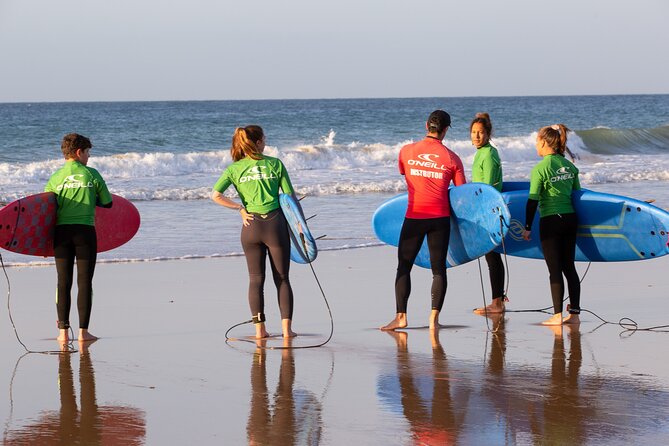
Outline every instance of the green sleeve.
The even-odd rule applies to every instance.
[[[495,182],[495,173],[497,170],[496,164],[490,155],[489,157],[485,157],[482,161],[481,166],[482,182],[491,185]]]
[[[215,184],[213,188],[216,192],[223,193],[232,183],[232,181],[229,172],[229,168],[223,172],[223,173]]]
[[[542,192],[542,188],[543,182],[539,170],[539,164],[531,171],[530,186],[529,191],[528,198],[534,200],[539,201]]]
[[[106,205],[112,202],[112,196],[104,180],[97,170],[91,169],[94,178],[94,182],[96,189],[96,193],[98,200],[102,205]]]

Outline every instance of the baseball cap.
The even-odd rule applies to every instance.
[[[434,110],[429,116],[427,123],[429,131],[438,133],[442,132],[445,128],[450,127],[451,122],[451,118],[449,114],[442,110]]]

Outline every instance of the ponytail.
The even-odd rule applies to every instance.
[[[262,140],[264,136],[262,128],[256,125],[248,125],[250,126],[236,128],[232,138],[231,156],[233,161],[237,161],[247,156],[256,160],[262,159],[262,154],[258,151],[257,142]]]
[[[563,124],[554,124],[554,125],[541,128],[538,133],[538,136],[545,141],[547,145],[557,153],[563,156],[569,150],[566,144],[567,142],[567,133],[571,130]]]

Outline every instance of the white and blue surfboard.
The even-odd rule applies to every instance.
[[[447,258],[447,267],[453,267],[473,260],[491,251],[500,244],[508,230],[509,211],[500,192],[491,186],[483,183],[469,183],[448,189],[451,208],[451,228]],[[386,201],[376,210],[372,218],[372,226],[378,239],[390,245],[398,246],[400,233],[408,204],[408,195],[404,193]],[[430,268],[429,251],[425,240],[414,264],[426,268]]]
[[[315,240],[311,233],[296,201],[292,195],[282,193],[279,197],[280,206],[288,224],[290,238],[291,240],[291,260],[297,263],[305,264],[313,262],[317,256],[317,248]]]

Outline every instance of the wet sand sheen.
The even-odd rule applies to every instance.
[[[38,438],[46,445],[64,438],[92,439],[99,443],[124,435],[126,444],[382,444],[539,444],[654,443],[669,440],[669,365],[662,355],[667,334],[638,332],[631,336],[616,325],[600,326],[599,320],[585,312],[579,329],[554,330],[537,324],[547,316],[539,313],[511,313],[488,321],[470,311],[483,303],[477,262],[449,270],[449,288],[441,322],[447,326],[435,335],[425,328],[429,311],[429,271],[415,268],[409,310],[410,329],[392,334],[375,329],[393,315],[394,249],[389,247],[322,252],[314,266],[329,300],[335,320],[335,335],[324,348],[297,350],[267,350],[246,342],[225,343],[224,333],[231,325],[248,319],[244,258],[101,265],[97,268],[91,331],[102,338],[84,351],[68,355],[23,355],[7,318],[0,331],[0,349],[5,365],[0,371],[0,407],[6,444],[24,444],[26,438]],[[669,280],[664,273],[669,260],[662,258],[644,262],[592,265],[583,283],[582,306],[612,321],[628,315],[644,326],[669,323]],[[22,339],[32,349],[55,349],[54,270],[48,268],[10,268],[12,314]],[[295,347],[318,343],[329,335],[329,316],[309,267],[292,264],[291,276],[296,298],[294,330],[305,335],[293,340]],[[544,262],[509,258],[511,309],[541,308],[551,305]],[[269,332],[278,334],[280,326],[274,290],[268,285],[266,302]],[[229,336],[242,338],[253,334],[250,324],[235,328]],[[260,346],[284,346],[282,338],[272,338]],[[581,275],[587,265],[577,265]]]

